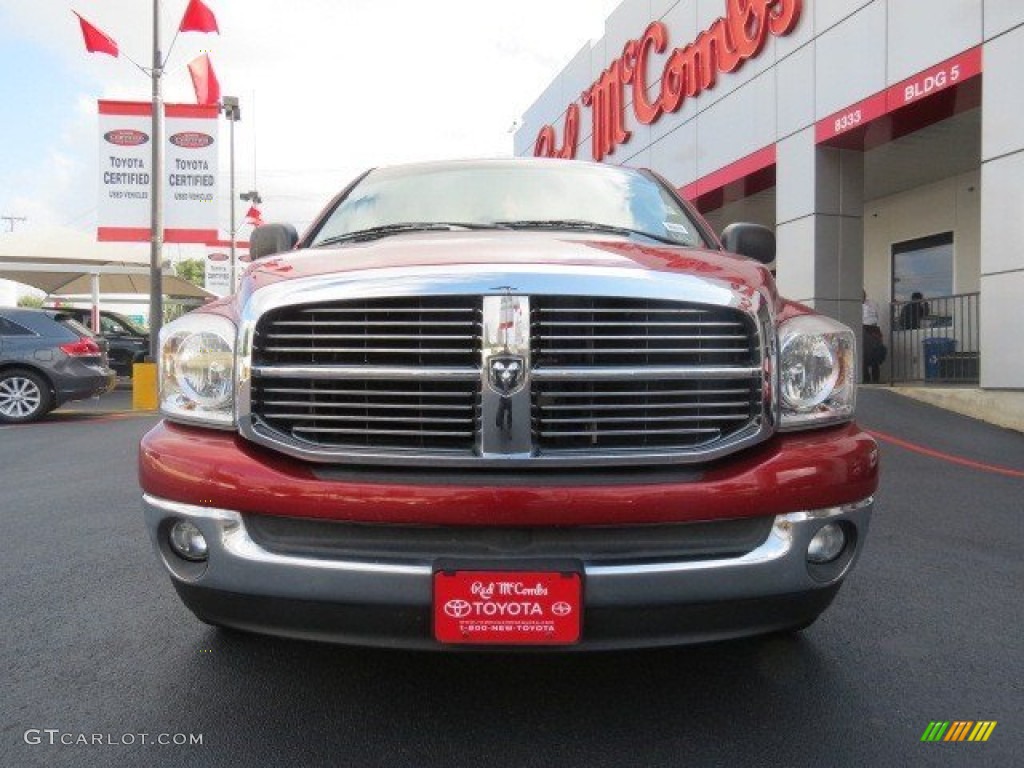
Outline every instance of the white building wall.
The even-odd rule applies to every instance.
[[[981,256],[980,231],[980,171],[974,171],[894,195],[868,201],[864,205],[864,287],[870,298],[880,305],[891,302],[892,244],[952,231],[954,240],[953,289],[955,293],[978,292]],[[888,318],[883,318],[884,331],[888,332]]]
[[[877,302],[888,299],[890,274],[887,243],[951,229],[956,240],[955,284],[957,291],[982,290],[982,386],[1024,388],[1024,351],[1007,356],[1007,349],[1019,349],[1019,329],[1024,327],[1024,129],[1024,89],[1021,85],[1020,62],[1024,61],[1024,1],[1015,0],[804,0],[800,21],[790,36],[769,39],[763,51],[733,74],[718,74],[715,88],[687,101],[677,113],[663,116],[651,127],[638,126],[628,108],[632,139],[605,161],[652,167],[680,188],[768,146],[777,148],[776,226],[779,247],[778,278],[784,293],[848,320],[855,314],[849,304],[864,282]],[[978,171],[870,203],[860,223],[860,201],[849,197],[863,172],[850,157],[841,171],[814,141],[814,123],[964,51],[983,44],[982,164]],[[538,130],[545,123],[554,125],[560,141],[565,108],[620,54],[624,41],[640,37],[650,20],[662,19],[669,28],[669,49],[685,45],[726,10],[726,0],[625,0],[606,22],[605,37],[584,48],[527,113],[515,142],[516,154],[530,154]],[[590,110],[582,108],[578,158],[590,159]],[[655,77],[666,59],[653,57],[651,91],[661,87]],[[831,204],[836,187],[843,189],[842,205]],[[859,274],[856,250],[863,252],[865,275]],[[881,220],[898,212],[900,223]]]
[[[982,339],[981,358],[982,386],[994,388],[1024,387],[1024,353],[1021,342],[1021,331],[1024,327],[1024,129],[1024,88],[1021,83],[1020,66],[1024,58],[1024,22],[1008,31],[1000,32],[984,45],[986,67],[982,106],[981,233],[981,319]],[[1002,20],[1014,19],[1004,4],[991,3],[1000,7]],[[1014,3],[1018,10],[1024,3]]]

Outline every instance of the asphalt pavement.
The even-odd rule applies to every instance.
[[[141,518],[135,465],[138,439],[157,420],[151,414],[132,414],[125,391],[62,409],[40,424],[0,428],[0,552],[3,620],[0,766],[615,766],[997,766],[1019,764],[1024,744],[1024,436],[877,390],[862,391],[858,421],[879,435],[884,473],[865,553],[831,608],[804,634],[668,650],[583,655],[433,654],[358,649],[220,632],[199,623],[181,606],[150,548]],[[921,735],[933,720],[998,721],[987,743],[921,743]]]

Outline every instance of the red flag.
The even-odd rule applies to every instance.
[[[212,67],[208,54],[203,54],[187,64],[191,76],[198,104],[203,105],[214,105],[219,102],[221,94],[219,82]]]
[[[254,206],[250,206],[245,216],[247,222],[256,227],[261,226],[264,224],[260,210]]]
[[[181,32],[195,31],[204,33],[213,32],[219,33],[217,21],[212,11],[200,0],[190,0],[183,17],[179,28]]]
[[[116,42],[87,21],[76,12],[71,11],[78,17],[80,24],[85,46],[89,53],[96,52],[108,54],[114,57],[118,57],[119,53],[118,46]]]

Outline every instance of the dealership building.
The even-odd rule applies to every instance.
[[[888,353],[882,381],[962,384],[989,390],[1024,390],[1024,10],[1017,0],[624,0],[606,21],[604,38],[585,45],[529,107],[515,136],[515,153],[592,160],[654,169],[691,200],[718,231],[729,222],[752,221],[774,229],[777,241],[776,277],[781,293],[859,328],[863,290],[877,306]]]

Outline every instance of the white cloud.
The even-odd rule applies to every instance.
[[[391,0],[205,0],[217,16],[223,35],[183,34],[177,38],[165,81],[166,101],[195,101],[185,64],[202,51],[209,50],[224,93],[240,97],[244,119],[237,127],[238,191],[258,186],[267,218],[304,224],[353,176],[370,166],[436,158],[511,154],[512,139],[507,130],[609,14],[616,0],[517,0],[510,2]],[[80,91],[59,142],[46,156],[31,159],[23,174],[49,180],[47,185],[29,184],[19,202],[37,221],[67,223],[87,230],[96,224],[91,216],[69,222],[78,213],[96,205],[95,98],[149,99],[148,79],[125,60],[86,54],[67,0],[0,0],[1,19],[9,32],[48,49],[65,62]],[[76,0],[70,5],[119,42],[121,50],[143,64],[148,63],[151,45],[151,4],[138,0]],[[165,47],[185,8],[186,0],[164,0],[162,13]],[[222,156],[222,192],[226,198],[228,159]]]

